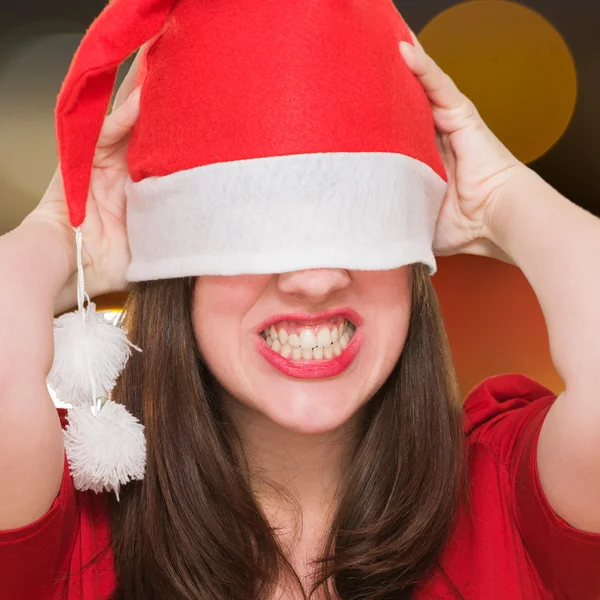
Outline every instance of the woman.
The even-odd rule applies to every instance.
[[[414,46],[402,41],[399,52],[428,95],[449,180],[432,243],[436,255],[468,253],[492,257],[519,265],[537,294],[547,320],[554,363],[567,388],[559,397],[524,375],[505,375],[488,379],[470,393],[462,409],[441,318],[425,265],[417,262],[392,269],[358,270],[332,267],[246,275],[173,278],[134,284],[124,320],[132,342],[144,349],[133,356],[112,395],[145,424],[149,463],[144,481],[127,484],[119,497],[74,489],[56,413],[43,385],[52,362],[51,316],[73,305],[77,264],[59,173],[39,205],[17,229],[0,238],[1,314],[12,316],[2,327],[0,378],[2,382],[0,541],[2,598],[83,598],[303,598],[363,598],[592,599],[600,596],[600,535],[597,376],[600,284],[593,268],[600,253],[600,221],[560,195],[508,152],[482,121],[472,104],[440,70],[413,37]],[[86,282],[91,295],[126,289],[125,272],[129,261],[125,217],[126,148],[140,109],[140,92],[134,91],[137,63],[117,96],[116,109],[105,121],[96,150],[84,229]],[[318,365],[307,370],[304,351],[311,348]]]

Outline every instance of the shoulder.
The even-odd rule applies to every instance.
[[[463,420],[464,430],[470,444],[483,443],[496,453],[506,456],[528,431],[532,433],[539,428],[546,414],[556,397],[554,392],[539,382],[523,374],[509,373],[486,378],[469,392],[463,405]]]

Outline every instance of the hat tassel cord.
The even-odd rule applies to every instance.
[[[96,306],[85,292],[82,259],[82,233],[78,226],[76,232],[78,282],[77,287],[78,309],[54,319],[54,360],[47,382],[61,401],[71,404],[67,416],[68,424],[64,431],[65,449],[75,488],[81,491],[92,490],[97,493],[104,491],[114,491],[118,501],[120,486],[130,481],[144,479],[146,460],[146,443],[143,425],[122,405],[111,401],[110,395],[133,350],[142,351],[129,341],[125,330],[108,322],[104,317],[96,312]]]

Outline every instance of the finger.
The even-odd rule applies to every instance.
[[[113,146],[124,138],[131,130],[137,119],[139,114],[141,87],[137,87],[130,95],[113,113],[106,118],[97,145],[97,149],[105,149]]]
[[[139,50],[129,70],[116,94],[113,106],[113,112],[115,112],[128,98],[134,90],[136,86],[136,82],[142,58],[146,45],[144,45]]]
[[[436,144],[441,157],[449,177],[452,172],[454,171],[456,163],[456,158],[451,148],[448,133],[438,133],[436,136]]]
[[[400,49],[407,65],[420,81],[433,105],[451,110],[459,107],[467,102],[467,98],[460,91],[454,82],[425,51],[415,36],[416,43],[412,45],[406,42],[400,42]]]
[[[417,37],[417,36],[412,29],[408,28],[409,32],[413,42],[413,45],[417,46],[418,44],[420,47],[420,43]]]

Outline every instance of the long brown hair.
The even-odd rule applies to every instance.
[[[112,397],[123,404],[145,424],[148,451],[146,479],[125,485],[119,503],[111,494],[110,505],[113,548],[118,585],[113,600],[252,600],[269,598],[283,574],[302,586],[252,493],[244,461],[236,450],[235,436],[219,401],[218,385],[199,354],[192,326],[193,278],[136,283],[126,305],[123,319],[131,341],[144,349],[132,357]],[[326,555],[317,561],[317,581],[305,598],[318,591],[328,600],[335,594],[342,600],[381,600],[409,598],[413,588],[431,572],[450,532],[460,502],[465,499],[465,447],[457,381],[435,291],[424,264],[411,265],[412,309],[408,334],[402,354],[387,381],[367,405],[367,417],[341,488],[340,500],[325,541]]]

